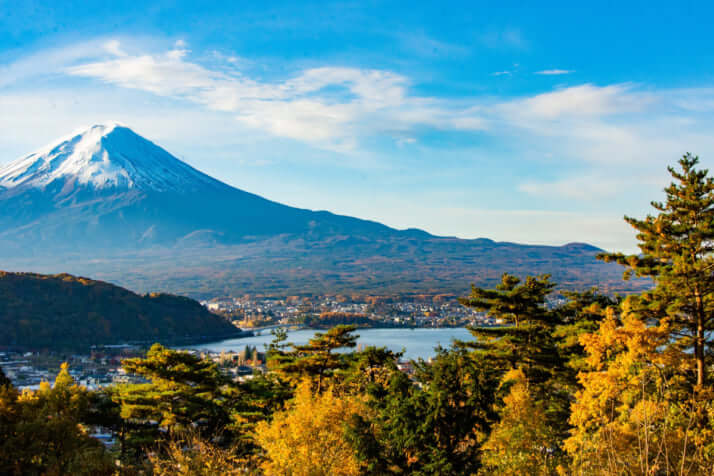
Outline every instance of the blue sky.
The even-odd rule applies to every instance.
[[[622,215],[642,216],[667,182],[665,167],[687,151],[699,154],[705,167],[714,155],[714,42],[709,31],[713,7],[654,2],[592,2],[588,7],[566,2],[527,7],[518,2],[359,2],[221,2],[149,2],[41,2],[0,0],[0,163],[9,162],[79,127],[109,120],[121,121],[192,165],[237,187],[295,206],[332,211],[377,220],[398,228],[419,227],[436,234],[547,244],[586,241],[608,249],[633,251],[635,240]]]

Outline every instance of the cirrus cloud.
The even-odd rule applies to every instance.
[[[67,66],[64,71],[69,75],[90,78],[123,87],[191,101],[216,111],[235,113],[235,119],[245,125],[265,130],[275,135],[303,141],[329,149],[348,150],[354,147],[358,138],[377,128],[383,130],[404,131],[421,126],[469,131],[483,129],[486,121],[469,113],[452,109],[431,99],[409,95],[407,89],[410,83],[406,77],[387,71],[342,67],[321,67],[304,70],[284,81],[260,81],[247,77],[237,70],[211,69],[187,59],[188,51],[184,42],[163,53],[149,54],[126,54],[114,39],[103,46],[109,58]]]
[[[534,74],[541,75],[563,75],[570,74],[575,72],[574,70],[556,69],[546,69],[548,70],[543,70],[535,72]]]

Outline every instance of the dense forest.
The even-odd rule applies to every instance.
[[[210,312],[197,301],[183,297],[158,293],[139,295],[120,287],[104,282],[65,274],[55,275],[44,275],[32,273],[12,273],[0,271],[0,346],[5,347],[34,349],[69,350],[88,352],[90,343],[95,345],[114,344],[131,341],[149,341],[178,339],[190,336],[194,339],[199,339],[203,336],[228,336],[238,334],[238,330],[226,320]]]
[[[460,302],[504,321],[501,327],[473,327],[473,338],[438,350],[433,360],[412,362],[411,374],[398,365],[399,355],[382,348],[355,349],[355,326],[340,325],[318,334],[306,345],[288,344],[285,332],[277,331],[267,351],[268,371],[238,382],[226,376],[213,361],[155,344],[144,357],[123,360],[126,372],[143,377],[146,383],[117,385],[93,393],[77,385],[64,367],[52,385],[44,383],[39,390],[18,392],[9,382],[0,380],[0,474],[372,475],[714,475],[714,389],[712,371],[714,316],[714,182],[706,170],[697,169],[697,158],[686,155],[671,172],[674,182],[665,189],[665,202],[652,202],[655,212],[643,219],[625,218],[636,229],[640,255],[604,254],[599,258],[624,265],[625,278],[649,278],[653,285],[641,294],[618,297],[592,289],[566,293],[567,302],[553,309],[546,302],[555,285],[548,275],[519,277],[505,273],[495,288],[474,287]],[[112,430],[119,443],[110,451],[88,435],[88,429],[97,425]]]

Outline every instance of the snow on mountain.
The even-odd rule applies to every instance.
[[[160,147],[138,135],[128,128],[116,122],[109,122],[78,131],[27,156],[0,168],[0,187],[8,189],[23,187],[45,188],[54,183],[67,181],[74,185],[84,185],[96,189],[136,189],[144,191],[173,191],[189,192],[206,185],[215,186],[222,184],[184,163]]]
[[[383,232],[387,227],[371,222],[290,207],[235,188],[206,175],[176,158],[165,150],[118,123],[107,123],[80,130],[0,169],[0,248],[13,248],[14,252],[49,252],[58,248],[77,250],[95,249],[120,250],[156,246],[204,246],[218,242],[226,244],[239,242],[248,237],[309,233],[313,235],[356,230]]]
[[[619,267],[595,261],[596,248],[574,243],[563,247],[529,246],[489,241],[436,237],[419,230],[396,230],[376,222],[287,206],[230,186],[199,172],[125,126],[110,122],[81,130],[0,169],[0,264],[11,269],[96,275],[140,289],[150,282],[152,288],[219,294],[234,292],[296,293],[385,289],[461,292],[474,277],[496,283],[505,271],[520,275],[550,273],[558,283],[583,283],[588,286],[621,281]]]

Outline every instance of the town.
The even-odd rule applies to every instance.
[[[217,297],[202,302],[209,310],[227,317],[240,329],[252,329],[276,326],[299,326],[319,328],[340,324],[353,324],[359,327],[460,327],[477,324],[481,325],[496,324],[482,314],[460,304],[456,296],[449,294],[438,294],[432,295],[417,294],[389,296],[333,295],[276,297],[266,296]]]
[[[404,327],[409,328],[464,327],[470,325],[495,325],[499,322],[460,304],[455,295],[439,294],[434,295],[382,296],[351,296],[341,295],[277,297],[263,296],[220,297],[202,301],[203,305],[211,311],[228,319],[237,327],[249,331],[258,332],[277,327],[325,329],[340,324],[352,324],[361,328],[376,327]],[[70,373],[78,383],[90,389],[95,389],[118,383],[137,383],[136,376],[127,375],[120,365],[123,358],[142,356],[151,343],[119,343],[114,345],[93,348],[86,353],[0,351],[0,366],[18,388],[36,389],[42,381],[51,381],[57,373],[62,362],[69,362]],[[201,356],[214,360],[225,373],[236,378],[248,378],[255,371],[265,371],[265,349],[248,346],[239,352],[200,352]],[[408,370],[408,363],[403,361],[402,366]]]
[[[229,320],[249,336],[256,332],[267,332],[273,328],[306,329],[325,329],[341,324],[350,324],[362,328],[425,328],[487,326],[503,324],[500,320],[491,318],[485,314],[460,304],[456,296],[448,294],[420,295],[381,296],[337,295],[279,297],[246,295],[238,297],[219,297],[201,301],[205,307]],[[68,362],[71,374],[78,383],[91,390],[119,383],[138,383],[142,380],[127,374],[121,366],[122,358],[143,356],[150,343],[119,343],[115,345],[94,347],[86,353],[0,351],[0,366],[18,388],[36,389],[42,381],[51,381],[58,371],[62,362]],[[264,349],[249,345],[238,352],[216,352],[187,350],[216,362],[225,373],[238,379],[250,378],[254,371],[266,371]],[[564,300],[560,295],[549,298],[548,307],[555,307]],[[406,360],[399,365],[406,370],[410,367]]]

